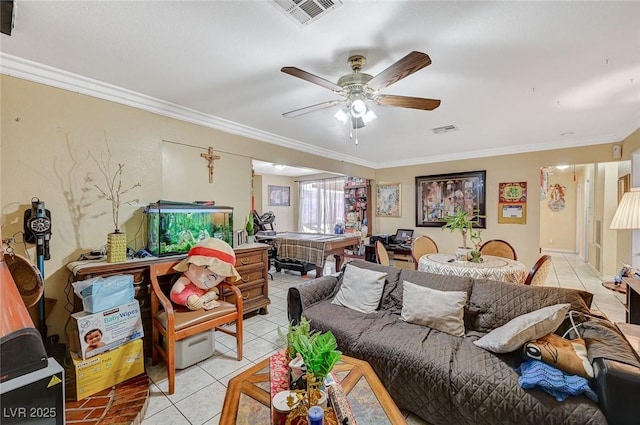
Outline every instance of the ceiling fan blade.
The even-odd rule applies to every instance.
[[[378,95],[374,101],[379,105],[400,107],[425,110],[432,110],[437,108],[441,102],[439,99],[430,99],[413,97],[390,95]]]
[[[302,79],[315,84],[329,89],[335,92],[341,92],[343,88],[336,84],[320,77],[295,67],[284,67],[280,70],[285,73]]]
[[[285,117],[295,117],[322,109],[330,107],[338,104],[343,102],[343,100],[332,100],[313,105],[288,112],[281,114]]]
[[[392,84],[431,64],[431,60],[427,54],[415,51],[413,51],[377,75],[367,83],[370,88],[375,91],[379,90]]]

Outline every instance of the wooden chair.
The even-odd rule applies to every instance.
[[[496,239],[485,242],[480,248],[480,252],[485,255],[489,255],[501,257],[510,259],[517,260],[517,255],[515,249],[507,242],[503,240]]]
[[[417,271],[419,261],[422,256],[426,254],[433,253],[439,253],[438,248],[436,243],[430,237],[423,235],[419,235],[414,241],[412,245],[411,253],[414,263],[414,267]]]
[[[179,262],[174,260],[150,265],[151,288],[152,342],[152,364],[157,364],[160,357],[166,362],[169,385],[169,394],[173,394],[175,389],[175,342],[208,330],[215,329],[235,337],[237,344],[237,361],[243,360],[243,302],[240,290],[233,284],[226,282],[222,282],[218,285],[220,306],[210,310],[203,309],[192,311],[186,307],[174,305],[167,296],[171,288],[172,278],[182,274],[172,268]],[[235,321],[235,331],[221,326]],[[227,297],[224,301],[226,291]]]
[[[532,268],[528,276],[525,281],[524,285],[543,285],[545,284],[552,265],[551,257],[548,255],[542,255],[537,261]]]
[[[375,251],[376,255],[377,263],[382,265],[386,265],[386,266],[390,265],[390,260],[389,255],[384,245],[381,241],[377,240],[375,244]]]

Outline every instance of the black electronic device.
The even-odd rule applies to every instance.
[[[49,210],[45,208],[45,204],[37,198],[33,198],[31,202],[32,206],[30,210],[25,210],[24,215],[24,238],[25,242],[38,245],[36,246],[37,255],[42,255],[45,261],[50,259],[49,242],[51,235],[51,214]]]
[[[405,243],[410,243],[413,236],[413,229],[397,229],[396,234],[390,238],[389,243],[391,245],[399,245]]]

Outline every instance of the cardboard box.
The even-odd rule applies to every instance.
[[[80,344],[71,347],[72,352],[77,353],[80,358],[85,359],[113,349],[129,341],[144,337],[138,300],[98,313],[92,314],[84,311],[72,314],[72,325],[76,331],[76,341]]]
[[[73,367],[70,371],[70,381],[67,390],[69,394],[75,394],[75,399],[80,400],[133,377],[142,374],[144,370],[143,341],[139,339],[127,343],[117,348],[99,355],[83,360],[74,354],[71,355]]]

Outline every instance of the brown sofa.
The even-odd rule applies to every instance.
[[[440,275],[391,267],[355,260],[351,264],[358,267],[388,273],[379,307],[374,313],[365,314],[331,303],[341,284],[341,277],[327,276],[308,281],[290,289],[288,295],[288,315],[295,324],[303,315],[309,319],[315,329],[333,332],[343,353],[369,362],[399,407],[409,410],[434,425],[463,424],[475,425],[510,424],[608,424],[613,425],[636,424],[640,417],[639,406],[635,399],[640,392],[640,363],[629,345],[613,324],[607,320],[593,315],[590,309],[592,294],[584,291],[547,287],[532,287],[499,282]],[[570,397],[562,403],[541,390],[520,388],[515,370],[522,361],[519,351],[503,354],[495,354],[478,347],[472,343],[483,335],[516,317],[547,306],[569,302],[578,319],[596,375],[591,383],[600,400],[597,404],[583,395]],[[419,285],[442,291],[466,291],[469,295],[464,311],[465,337],[458,337],[433,329],[399,320],[402,307],[403,283],[404,279]],[[569,326],[564,322],[559,331]]]

